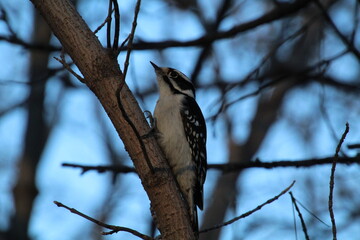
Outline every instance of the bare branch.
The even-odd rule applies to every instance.
[[[111,15],[112,11],[110,10],[108,15],[105,19],[103,23],[98,26],[94,31],[94,34],[97,34],[105,25],[106,24],[108,23],[109,25],[111,22]]]
[[[221,97],[222,99],[215,101],[217,102],[222,101],[221,105],[217,111],[211,116],[207,118],[214,122],[219,116],[221,113],[232,105],[247,98],[256,96],[266,89],[274,86],[278,84],[291,77],[297,80],[294,84],[302,84],[308,82],[308,79],[318,79],[319,82],[325,82],[325,78],[322,79],[323,73],[314,75],[310,74],[315,70],[322,67],[326,67],[333,61],[345,55],[349,50],[345,50],[327,59],[322,60],[316,63],[311,66],[305,68],[300,71],[292,72],[293,71],[284,72],[280,74],[276,73],[276,75],[264,75],[256,78],[261,82],[265,82],[256,89],[249,93],[239,97],[229,102],[224,102],[225,97]],[[234,84],[230,84],[230,89],[237,85],[237,86],[241,86],[248,82],[253,78],[247,78],[251,76],[249,74],[244,81],[238,82]],[[335,85],[335,83],[329,80],[329,84]],[[264,81],[269,78],[273,79],[270,81]],[[257,72],[255,70],[253,74]],[[359,89],[358,87],[354,89]],[[345,87],[345,85],[342,86]]]
[[[313,17],[305,23],[296,31],[283,39],[279,42],[273,47],[270,50],[262,59],[258,65],[241,81],[237,83],[232,84],[232,87],[230,84],[226,91],[227,92],[237,86],[241,87],[248,83],[250,81],[255,79],[259,80],[258,76],[260,72],[261,68],[263,68],[267,62],[271,59],[284,44],[300,36],[300,35],[305,33],[312,24],[316,22],[317,16]]]
[[[326,158],[319,158],[302,160],[290,161],[289,160],[279,161],[264,162],[257,160],[249,162],[243,163],[239,163],[217,164],[209,164],[208,167],[210,169],[215,169],[220,170],[224,172],[228,172],[239,171],[243,169],[250,168],[263,168],[270,169],[278,167],[297,167],[295,168],[304,167],[309,167],[319,165],[330,164],[334,161],[334,157],[328,157]],[[360,164],[360,156],[353,157],[338,157],[336,162],[339,164]]]
[[[60,58],[54,57],[54,59],[55,59],[63,65],[65,69],[67,69],[73,76],[77,78],[80,82],[85,83],[83,78],[74,71],[73,71],[69,65],[66,61],[64,57],[63,51]]]
[[[118,48],[119,41],[120,27],[120,15],[119,6],[117,0],[110,0],[113,2],[115,14],[115,25],[114,34],[113,49],[117,50]]]
[[[55,203],[58,207],[62,207],[70,211],[70,212],[80,216],[102,227],[112,230],[110,233],[104,233],[102,234],[106,235],[119,232],[120,231],[127,232],[132,234],[144,240],[152,240],[154,239],[150,237],[139,232],[129,228],[116,226],[107,224],[93,218],[85,214],[80,212],[77,210],[73,208],[71,208],[57,201],[54,201],[54,205]]]
[[[127,70],[129,65],[129,61],[132,48],[132,44],[135,33],[135,31],[137,24],[137,20],[138,14],[140,10],[141,0],[138,0],[135,8],[134,21],[133,19],[132,29],[130,34],[128,38],[128,49],[126,57],[124,64],[124,70],[122,76],[122,80],[116,92],[117,99],[119,108],[121,110],[122,114],[126,120],[133,130],[137,138],[142,149],[143,154],[147,164],[152,173],[154,173],[154,169],[151,163],[142,137],[139,133],[134,124],[126,112],[121,102],[121,91],[125,83]],[[118,0],[115,0],[114,5],[115,3]]]
[[[91,166],[83,165],[68,163],[63,163],[62,166],[65,167],[80,168],[82,169],[82,173],[80,174],[84,174],[89,171],[96,171],[99,173],[101,173],[109,171],[113,172],[114,174],[123,173],[136,173],[136,172],[135,168],[121,165],[113,166]]]
[[[273,202],[290,190],[295,183],[295,181],[294,180],[291,184],[280,193],[274,197],[270,199],[253,209],[243,214],[228,221],[218,225],[214,226],[210,228],[202,229],[204,230],[199,231],[199,233],[203,233],[211,231],[233,223],[237,221],[250,215],[259,210],[266,205],[267,205]]]
[[[4,41],[9,43],[18,45],[23,47],[26,49],[30,49],[48,51],[61,51],[61,47],[58,47],[50,45],[38,44],[34,43],[30,43],[26,42],[15,35],[7,36],[0,35],[0,41]]]
[[[313,217],[323,224],[324,225],[328,227],[329,227],[331,226],[327,224],[322,220],[314,213],[311,211],[303,204],[297,199],[295,199],[298,204],[307,212]]]
[[[10,24],[7,14],[7,13],[0,5],[0,20],[4,21],[8,30],[10,34],[9,36],[1,35],[0,36],[0,41],[6,41],[6,42],[14,44],[19,45],[27,49],[45,50],[48,51],[59,51],[62,49],[59,47],[51,46],[46,44],[40,43],[28,43],[18,37],[16,33]]]
[[[134,17],[132,25],[131,33],[129,34],[127,48],[127,53],[126,58],[124,63],[123,80],[125,83],[125,80],[129,64],[130,55],[133,48],[133,41],[137,24],[137,20],[140,9],[141,4],[141,0],[137,0],[137,3],[135,9]]]
[[[351,42],[342,34],[333,21],[329,15],[324,7],[319,0],[314,0],[315,4],[318,6],[322,13],[325,19],[333,29],[340,39],[353,54],[357,57],[358,61],[360,61],[360,53],[358,49],[354,46],[352,42]]]
[[[29,101],[29,97],[27,97],[27,98],[20,101],[12,105],[0,110],[0,117],[1,117],[7,114],[12,111],[17,109],[17,108],[25,106],[28,102]]]
[[[240,33],[253,29],[264,24],[270,23],[272,22],[288,16],[306,7],[312,0],[298,0],[293,3],[289,4],[284,4],[265,14],[261,17],[257,19],[241,24],[237,25],[230,29],[226,31],[222,31],[205,35],[197,39],[186,41],[181,41],[171,40],[159,42],[149,42],[143,41],[135,43],[131,46],[133,50],[163,49],[173,47],[188,47],[193,46],[206,45],[218,40],[229,38],[233,37]],[[30,44],[25,42],[13,35],[9,37],[7,36],[0,36],[0,40],[3,40],[12,43],[17,44],[29,49],[34,49],[50,51],[60,51],[62,47],[46,46],[35,44]],[[121,47],[119,50],[123,51],[128,49],[128,47]]]
[[[309,236],[308,235],[306,225],[301,213],[297,205],[297,202],[293,195],[291,191],[288,193],[290,194],[293,205],[294,205],[300,219],[302,227],[305,237],[306,240],[310,240]]]
[[[206,45],[218,40],[229,38],[233,37],[240,33],[242,33],[255,28],[262,25],[267,24],[280,19],[288,16],[295,13],[300,10],[306,7],[312,0],[298,0],[293,3],[289,4],[284,4],[265,14],[261,17],[257,19],[241,24],[237,25],[230,29],[226,31],[222,31],[205,35],[199,38],[187,41],[181,41],[171,40],[159,42],[152,42],[140,41],[132,45],[132,50],[144,50],[155,49],[159,50],[172,47],[185,47]],[[59,47],[34,45],[27,43],[17,38],[0,36],[0,40],[4,40],[13,43],[18,44],[27,48],[51,51],[59,51],[62,49]],[[126,47],[122,47],[118,50],[123,51],[129,49]]]
[[[278,7],[265,14],[257,19],[241,24],[237,25],[230,29],[226,31],[221,31],[214,33],[209,34],[193,40],[185,41],[181,41],[171,40],[159,42],[149,42],[143,41],[136,43],[134,43],[133,48],[135,50],[145,50],[154,49],[159,50],[172,47],[180,47],[201,46],[206,45],[215,41],[230,38],[235,36],[240,33],[242,33],[255,28],[262,25],[270,23],[293,14],[306,7],[313,0],[298,0],[290,4],[284,4],[280,7]],[[119,50],[126,50],[126,48],[123,48]]]
[[[116,60],[106,49],[104,49],[98,39],[86,24],[73,5],[69,0],[31,0],[47,22],[67,53],[68,53],[84,77],[86,84],[98,98],[112,122],[119,135],[123,141],[141,180],[143,186],[148,195],[152,205],[152,212],[154,217],[156,216],[157,223],[163,239],[195,239],[186,210],[186,205],[178,189],[174,178],[160,148],[154,138],[147,138],[140,142],[133,140],[149,132],[150,129],[142,112],[135,98],[125,83],[121,90],[121,101],[126,112],[127,116],[131,116],[131,121],[135,125],[131,127],[125,116],[119,108],[117,90],[119,87],[119,79],[123,78],[122,73]],[[146,154],[154,167],[165,170],[163,171],[157,171],[153,174],[144,160],[144,156],[143,147],[146,147]],[[134,127],[137,131],[138,135],[133,131]]]
[[[212,34],[212,32],[217,32],[221,23],[227,16],[227,11],[231,8],[234,3],[234,1],[230,0],[224,0],[217,10],[217,15],[213,22],[207,23],[208,21],[204,20],[204,16],[200,13],[202,12],[197,12],[201,22],[203,23],[203,27],[207,30],[208,34]],[[203,46],[202,45],[202,50],[197,59],[195,64],[193,65],[195,66],[191,75],[191,79],[194,85],[195,84],[196,86],[198,76],[203,65],[205,61],[209,56],[212,50],[212,43],[209,43]]]
[[[106,17],[110,20],[107,23],[107,28],[106,33],[107,39],[106,37],[107,41],[107,48],[111,48],[111,30],[112,16],[111,18],[112,14],[112,0],[109,0],[108,12],[108,16]]]
[[[346,146],[350,149],[359,149],[360,147],[360,143],[356,143],[358,144],[349,144]]]
[[[349,125],[350,124],[346,123],[346,127],[344,132],[340,140],[336,149],[335,156],[333,160],[331,171],[330,180],[330,184],[329,182],[330,189],[328,205],[332,226],[333,240],[336,240],[337,238],[336,234],[337,236],[336,224],[333,209],[333,198],[334,182],[334,178],[337,161],[339,157],[338,155],[340,151],[342,145],[345,139],[347,134],[349,131]]]
[[[242,163],[213,164],[208,164],[207,168],[209,169],[222,171],[224,173],[228,173],[250,168],[260,168],[271,169],[281,167],[293,167],[297,168],[304,167],[310,167],[319,165],[332,164],[334,160],[334,157],[329,157],[325,158],[311,159],[291,161],[287,160],[281,161],[277,161],[263,162],[257,159],[256,161],[249,161]],[[82,169],[82,174],[83,174],[89,171],[97,171],[98,173],[111,172],[115,174],[124,173],[136,173],[135,168],[127,166],[122,165],[108,166],[99,165],[97,166],[83,165],[71,163],[63,163],[62,166],[67,167],[78,168]],[[338,157],[336,161],[338,165],[339,164],[360,164],[360,156],[354,157]]]

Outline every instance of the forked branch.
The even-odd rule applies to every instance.
[[[107,224],[93,218],[73,208],[71,208],[57,201],[54,201],[54,205],[55,203],[58,207],[62,207],[70,211],[70,212],[80,216],[102,227],[112,230],[111,232],[104,232],[103,235],[113,234],[114,233],[119,232],[121,231],[130,233],[144,240],[152,240],[154,239],[137,231],[129,228],[116,226]]]
[[[201,230],[199,233],[203,233],[211,231],[216,229],[221,228],[227,225],[229,225],[239,220],[249,216],[250,215],[259,210],[266,205],[267,205],[275,201],[291,189],[295,183],[295,181],[293,181],[290,185],[277,195],[272,198],[261,204],[255,208],[241,215],[223,223],[216,225],[212,227]]]

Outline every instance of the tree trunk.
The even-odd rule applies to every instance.
[[[27,104],[27,125],[25,135],[23,152],[18,163],[18,178],[13,191],[15,210],[14,215],[11,217],[10,226],[7,232],[7,239],[12,240],[29,240],[28,229],[34,202],[38,192],[35,181],[37,166],[40,160],[46,144],[48,135],[48,129],[44,117],[44,106],[45,86],[47,79],[44,75],[46,74],[49,55],[48,51],[34,50],[30,53],[29,76],[30,76],[29,83],[30,89],[29,100]],[[51,32],[47,24],[39,14],[35,12],[34,17],[34,28],[32,42],[38,44],[48,45],[51,36]]]
[[[126,84],[122,87],[120,100],[125,114],[123,114],[118,103],[117,92],[123,77],[115,57],[103,48],[97,38],[76,11],[73,5],[67,0],[31,0],[35,6],[45,18],[50,27],[61,43],[65,50],[71,57],[83,75],[85,84],[95,93],[115,127],[129,154],[151,202],[153,216],[156,220],[163,239],[195,239],[191,226],[185,204],[176,185],[174,178],[154,137],[143,139],[139,136],[147,134],[150,130],[145,118],[136,101]]]

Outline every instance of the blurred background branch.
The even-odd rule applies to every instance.
[[[338,239],[349,239],[360,234],[359,187],[359,117],[360,65],[359,0],[237,1],[169,0],[143,1],[134,38],[127,76],[127,81],[144,110],[153,110],[156,94],[155,79],[149,61],[179,69],[191,77],[197,87],[197,97],[208,123],[209,170],[205,187],[205,209],[199,219],[203,230],[252,209],[254,198],[260,202],[280,191],[283,182],[297,180],[292,192],[313,214],[329,223],[327,204],[330,165],[334,159],[333,152],[341,136],[345,122],[349,122],[352,128],[345,142],[349,147],[339,152],[333,197]],[[54,210],[53,199],[66,202],[75,207],[81,205],[83,210],[101,221],[136,229],[151,237],[158,235],[149,211],[149,202],[136,174],[118,174],[134,172],[127,153],[97,99],[80,83],[52,58],[59,57],[62,47],[27,0],[14,0],[0,3],[0,164],[0,240],[59,239],[103,239],[100,228]],[[296,238],[295,228],[301,222],[297,220],[294,227],[290,199],[279,199],[270,206],[228,227],[202,234],[200,239],[271,239]],[[109,1],[78,1],[73,2],[91,29],[98,29],[96,36],[106,46],[107,30],[99,27],[108,17]],[[136,1],[120,1],[120,28],[119,42],[125,41],[131,31]],[[304,212],[302,216],[310,239],[331,239],[332,230]],[[125,61],[127,46],[122,46],[118,59],[120,64]],[[137,239],[118,233],[105,239]],[[85,175],[81,176],[73,167],[80,168]],[[73,162],[65,168],[61,166],[63,162]],[[78,68],[72,64],[73,71],[78,72]],[[112,174],[99,174],[108,171]]]

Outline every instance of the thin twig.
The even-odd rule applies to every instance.
[[[115,24],[114,35],[114,39],[112,48],[115,50],[117,50],[119,45],[118,46],[119,42],[120,26],[120,13],[118,4],[117,0],[112,0],[114,6],[115,16]]]
[[[295,214],[294,205],[292,205],[292,211],[293,217],[293,221],[295,236],[295,240],[298,240],[297,234],[298,236],[297,231],[296,219]]]
[[[64,55],[63,51],[60,56],[60,58],[54,57],[54,59],[55,59],[62,64],[65,68],[67,70],[80,81],[80,82],[85,83],[84,79],[74,71],[71,68],[67,63],[64,56]]]
[[[296,1],[286,6],[276,8],[256,19],[237,25],[230,29],[225,31],[221,31],[214,33],[210,33],[195,39],[187,41],[181,41],[171,40],[159,42],[151,42],[141,41],[133,45],[133,50],[148,50],[155,49],[159,50],[172,47],[185,47],[202,46],[206,44],[214,42],[218,40],[231,38],[239,34],[256,28],[262,25],[268,24],[272,22],[283,18],[295,13],[304,8],[313,1],[309,0],[303,0],[301,1]],[[0,40],[4,40],[9,42],[23,46],[30,49],[37,49],[49,51],[58,51],[62,48],[51,46],[47,46],[32,44],[27,43],[18,39],[14,39],[0,36]],[[119,48],[119,51],[126,50],[125,48]]]
[[[224,31],[212,32],[195,39],[187,41],[182,41],[170,40],[158,42],[151,42],[141,41],[134,44],[133,49],[140,50],[152,50],[150,49],[162,50],[166,48],[177,47],[185,47],[202,46],[219,40],[232,38],[239,34],[273,22],[286,17],[297,12],[306,7],[313,1],[311,0],[298,0],[281,7],[277,7],[258,18],[235,26],[229,29]],[[119,50],[125,50],[124,48]]]
[[[143,139],[137,129],[135,125],[127,114],[121,102],[121,97],[120,93],[121,89],[121,86],[119,86],[116,92],[117,100],[119,108],[124,118],[131,127],[135,134],[138,140],[143,153],[147,164],[152,173],[154,173],[155,172],[148,155],[147,152]]]
[[[207,118],[214,122],[219,116],[221,112],[222,112],[234,104],[250,97],[256,96],[262,92],[263,90],[274,86],[290,77],[292,77],[295,75],[303,78],[297,82],[302,83],[304,78],[312,78],[317,77],[317,75],[313,76],[309,75],[311,72],[320,67],[328,66],[331,62],[341,57],[346,54],[349,50],[345,50],[327,59],[322,60],[318,62],[311,66],[305,68],[301,71],[297,72],[289,72],[276,76],[267,76],[267,75],[257,78],[258,81],[262,80],[266,80],[268,78],[273,78],[273,80],[266,82],[258,87],[257,89],[251,92],[233,100],[229,102],[223,102],[217,111],[211,116]],[[235,83],[238,85],[240,83]]]
[[[61,49],[60,47],[50,46],[51,45],[32,43],[28,43],[18,37],[16,33],[12,27],[8,18],[7,13],[0,4],[0,21],[4,21],[9,32],[9,36],[0,35],[0,41],[6,41],[13,44],[16,44],[28,49],[32,49],[50,51],[60,51]]]
[[[138,140],[143,153],[147,164],[152,173],[154,173],[154,169],[148,156],[146,148],[142,138],[137,130],[135,125],[131,120],[125,110],[123,104],[122,106],[121,97],[121,91],[125,83],[126,75],[129,63],[130,55],[132,47],[133,38],[134,38],[137,21],[138,14],[140,10],[141,0],[138,0],[135,9],[134,19],[133,21],[131,33],[130,32],[128,43],[128,50],[124,65],[124,71],[122,75],[122,79],[116,92],[117,99],[119,107],[125,120],[126,120],[133,130]]]
[[[200,13],[202,12],[196,12],[199,14],[197,14],[204,27],[207,31],[208,32],[217,32],[221,23],[228,15],[228,10],[232,8],[234,4],[234,0],[224,0],[217,10],[217,15],[213,22],[209,22],[204,20],[204,16]],[[212,44],[213,43],[203,44],[201,52],[198,57],[194,66],[191,76],[192,83],[196,86],[198,81],[197,81],[199,73],[207,58],[211,55],[212,49]]]
[[[83,165],[68,163],[63,163],[62,166],[65,167],[79,168],[82,170],[81,174],[83,174],[89,171],[91,171],[93,170],[98,172],[99,173],[110,171],[114,173],[136,173],[136,172],[135,168],[127,166],[122,165],[110,166],[100,166],[102,165],[94,166]]]
[[[295,168],[303,167],[307,167],[328,164],[332,164],[334,160],[334,157],[327,157],[323,158],[319,158],[300,160],[292,161],[288,160],[278,161],[273,161],[265,162],[257,160],[244,163],[210,164],[208,165],[208,169],[215,169],[220,170],[224,172],[230,172],[242,170],[248,168],[263,168],[270,169],[278,167],[297,167]],[[336,163],[347,164],[360,164],[360,156],[353,157],[339,157]]]
[[[312,159],[293,161],[280,161],[262,162],[258,160],[245,163],[227,164],[208,164],[206,169],[218,170],[224,173],[239,171],[244,169],[253,168],[258,168],[271,169],[279,167],[297,167],[295,168],[304,167],[310,167],[320,165],[328,164],[332,164],[334,160],[334,157],[326,157],[328,158],[316,159]],[[67,167],[77,168],[81,168],[83,173],[90,171],[96,171],[102,173],[108,171],[115,173],[136,173],[135,168],[122,165],[107,165],[109,166],[101,165],[95,166],[75,164],[73,163],[63,163],[62,166]],[[347,157],[343,158],[338,158],[337,164],[360,164],[360,156],[350,158]]]
[[[23,99],[20,101],[16,103],[6,107],[7,108],[0,109],[0,118],[14,110],[16,110],[16,109],[24,106],[30,101],[30,97],[26,97],[28,98]]]
[[[0,11],[1,15],[0,16],[0,20],[3,20],[5,23],[9,32],[10,32],[10,34],[14,36],[15,34],[16,36],[16,34],[11,25],[10,26],[10,22],[8,18],[7,12],[1,7]]]
[[[337,146],[334,158],[332,165],[330,179],[330,184],[329,182],[330,189],[328,205],[332,226],[333,240],[335,240],[337,239],[337,235],[336,224],[333,209],[333,198],[334,182],[334,178],[337,161],[340,150],[343,143],[349,130],[349,123],[346,123],[346,127],[344,132]]]
[[[349,144],[347,145],[348,149],[360,149],[360,144],[358,143],[356,144]]]
[[[334,22],[331,18],[327,12],[327,11],[324,6],[323,6],[319,0],[315,0],[314,2],[318,7],[323,15],[325,19],[328,23],[333,29],[340,39],[349,50],[356,56],[359,61],[360,59],[360,53],[356,46],[343,35],[337,27]]]
[[[297,205],[296,200],[293,195],[291,191],[290,190],[289,194],[291,197],[292,202],[295,207],[296,210],[300,219],[302,227],[305,237],[306,240],[310,240],[309,236],[308,235],[306,225],[301,213],[300,210]]]
[[[54,201],[54,205],[55,203],[58,207],[62,207],[70,211],[70,212],[80,216],[102,227],[112,230],[111,233],[115,233],[121,231],[130,233],[142,239],[147,240],[152,240],[154,239],[137,231],[129,228],[116,226],[107,224],[93,218],[84,214],[73,208],[71,208],[57,201]],[[104,235],[110,234],[108,233],[104,233]]]
[[[256,19],[235,26],[228,30],[216,32],[217,33],[209,33],[198,38],[192,40],[186,41],[182,41],[170,40],[158,42],[152,42],[140,41],[137,43],[133,44],[132,49],[135,50],[148,50],[155,49],[159,50],[172,47],[185,47],[202,46],[219,40],[231,38],[239,34],[256,28],[262,25],[268,24],[274,21],[281,19],[297,12],[306,7],[312,0],[303,0],[301,1],[296,1],[286,6],[276,8],[266,13],[260,17]],[[32,44],[27,43],[18,39],[14,39],[0,36],[0,40],[4,40],[9,42],[23,46],[30,49],[37,49],[49,51],[60,51],[62,48],[51,46],[47,46]],[[125,48],[119,48],[119,52],[127,49]]]
[[[325,91],[324,87],[321,89],[322,91],[320,95],[319,104],[320,112],[322,115],[323,119],[325,123],[325,124],[329,130],[330,134],[331,134],[333,139],[336,140],[338,139],[338,135],[337,137],[336,132],[332,124],[325,105],[326,103],[325,98]],[[340,151],[342,155],[345,155],[343,151],[341,149]]]
[[[307,212],[313,217],[327,227],[331,228],[329,227],[332,227],[326,223],[317,216],[316,215],[316,214],[312,212],[303,204],[297,199],[296,198],[296,202]]]
[[[96,34],[103,28],[106,23],[112,24],[111,23],[111,12],[112,14],[111,10],[110,12],[102,24],[97,27],[94,32],[94,34]]]
[[[128,41],[130,36],[129,34],[124,40],[121,45],[120,48],[123,48]],[[118,55],[119,52],[115,53]]]
[[[107,18],[109,19],[107,26],[107,48],[111,48],[111,28],[112,16],[111,18],[112,12],[112,0],[109,0],[108,13],[108,14]]]
[[[266,205],[267,205],[273,202],[283,195],[291,189],[295,183],[295,181],[294,180],[291,184],[280,193],[274,197],[268,200],[262,204],[251,210],[241,215],[223,223],[216,225],[212,227],[201,230],[199,233],[203,233],[215,230],[227,225],[234,223],[234,222],[246,217],[250,215],[259,210]]]
[[[350,41],[353,45],[355,40],[355,39],[359,25],[359,11],[360,13],[359,8],[360,1],[356,1],[355,3],[354,12],[354,25],[353,30],[350,36]]]
[[[242,87],[250,81],[254,79],[258,79],[258,76],[262,67],[266,66],[265,65],[276,53],[284,44],[292,40],[293,40],[302,34],[304,34],[309,27],[316,22],[318,16],[314,16],[300,27],[299,29],[285,38],[275,44],[275,46],[271,48],[269,52],[265,55],[257,66],[241,81],[237,83],[231,85],[226,89],[226,93],[236,87]]]
[[[125,81],[127,72],[129,64],[130,56],[132,49],[133,41],[137,24],[137,20],[140,9],[141,4],[141,0],[137,0],[137,4],[136,2],[134,17],[132,25],[131,33],[129,34],[129,38],[127,46],[127,53],[126,58],[124,63],[123,80],[123,84]]]

